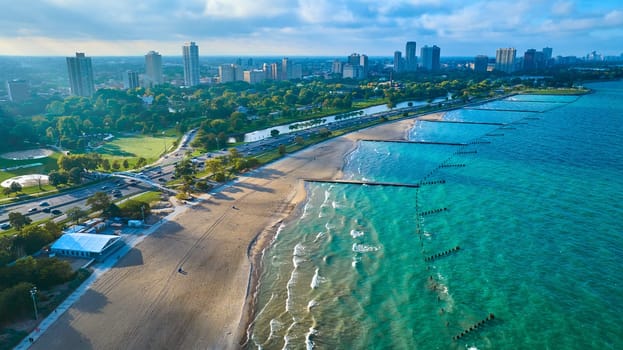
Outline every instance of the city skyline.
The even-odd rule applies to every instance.
[[[623,42],[623,12],[618,1],[589,2],[585,1],[525,2],[501,1],[497,2],[479,1],[471,2],[419,0],[389,0],[381,3],[369,0],[345,1],[313,0],[240,0],[235,2],[223,0],[194,0],[170,2],[159,2],[111,0],[102,4],[73,0],[32,0],[29,6],[14,2],[6,2],[0,15],[0,55],[66,56],[74,52],[89,52],[91,56],[138,56],[155,49],[165,56],[179,56],[181,42],[195,41],[205,56],[232,55],[335,56],[364,51],[370,56],[391,56],[394,51],[403,51],[407,41],[416,41],[419,46],[436,45],[442,48],[444,56],[474,56],[480,54],[493,55],[498,47],[515,47],[519,53],[531,48],[554,47],[557,55],[585,55],[593,49],[605,55],[621,55],[623,47],[615,44]]]

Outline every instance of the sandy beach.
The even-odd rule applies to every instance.
[[[405,139],[406,133],[415,121],[411,119],[383,125],[342,136],[304,150],[241,177],[234,183],[187,210],[172,221],[167,223],[123,257],[118,264],[94,283],[91,289],[33,344],[33,349],[238,349],[245,340],[247,324],[252,311],[254,279],[252,269],[262,249],[269,244],[280,222],[287,219],[305,198],[303,178],[331,179],[340,177],[344,156],[355,147],[357,139]],[[438,113],[422,119],[440,118],[444,113]],[[185,273],[177,272],[180,265]]]

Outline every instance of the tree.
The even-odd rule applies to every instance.
[[[22,185],[18,182],[14,182],[16,181],[12,182],[11,181],[10,187],[9,187],[11,191],[16,193],[22,191]]]
[[[294,139],[294,142],[298,145],[303,145],[304,143],[304,138],[300,136],[296,136]]]
[[[114,161],[113,159],[112,166],[111,164],[112,169],[116,171],[120,169],[120,165],[119,160],[115,159]]]
[[[8,216],[10,224],[14,227],[19,231],[25,226],[31,223],[32,221],[30,218],[20,213],[16,212],[10,212]]]
[[[270,131],[271,137],[277,137],[280,133],[281,132],[277,129],[273,129]]]
[[[109,196],[105,192],[99,191],[95,193],[92,196],[87,199],[86,204],[91,206],[91,210],[94,211],[98,211],[103,210],[106,208],[111,204],[111,200]]]
[[[66,211],[66,214],[69,219],[77,224],[78,224],[81,218],[86,217],[87,213],[79,207],[72,207]]]
[[[9,187],[3,187],[3,191],[2,189],[4,195],[8,197],[12,192],[11,188]]]
[[[148,203],[140,201],[134,200],[127,200],[124,204],[122,209],[122,213],[124,217],[131,219],[142,219],[149,216],[151,211],[150,212],[150,207]]]
[[[51,171],[48,175],[48,180],[50,185],[57,187],[60,185],[65,184],[68,182],[68,177],[66,173],[64,172],[55,171]]]
[[[75,167],[69,170],[68,174],[70,182],[74,183],[75,184],[80,184],[83,170],[81,168]]]
[[[279,154],[281,155],[285,155],[286,153],[286,146],[282,144],[283,145],[279,145],[278,150]]]
[[[128,169],[129,167],[129,163],[127,159],[124,159],[122,163],[124,169]]]
[[[110,161],[108,159],[104,159],[102,162],[102,167],[105,171],[109,171],[111,167]]]
[[[107,207],[103,209],[102,214],[103,216],[107,218],[120,217],[122,214],[121,209],[114,203],[110,203]]]

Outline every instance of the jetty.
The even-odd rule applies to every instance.
[[[495,125],[497,126],[506,125],[506,123],[494,122],[487,122],[467,121],[461,121],[441,120],[426,120],[427,122],[442,123],[447,123],[464,124],[485,125]]]
[[[380,186],[398,187],[417,188],[421,187],[419,183],[406,183],[384,182],[369,181],[355,180],[350,180],[328,179],[303,179],[307,182],[324,183],[333,183],[338,184],[357,185]]]
[[[423,141],[398,140],[380,140],[366,139],[362,139],[359,141],[374,142],[383,142],[398,143],[419,144],[441,145],[456,146],[466,146],[469,144],[465,143],[459,143],[445,142]]]

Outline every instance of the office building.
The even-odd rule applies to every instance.
[[[129,71],[124,72],[123,74],[124,88],[127,89],[134,89],[138,87],[139,85],[139,74],[136,72],[128,70]]]
[[[274,80],[281,80],[281,73],[279,65],[279,63],[277,62],[270,64],[271,70],[270,69],[271,75],[271,79]]]
[[[402,56],[401,52],[399,51],[395,51],[394,54],[393,64],[393,68],[394,72],[401,72],[403,67]]]
[[[290,75],[290,79],[302,79],[303,73],[302,64],[298,63],[295,63],[291,65],[292,67]]]
[[[70,83],[71,93],[76,96],[91,97],[95,91],[91,59],[90,57],[86,57],[84,53],[76,53],[76,57],[67,57],[66,59],[68,70]]]
[[[186,87],[195,86],[200,83],[199,76],[199,51],[198,46],[193,42],[185,43],[183,47],[183,55],[184,77],[184,82]]]
[[[488,62],[488,57],[485,55],[477,55],[474,60],[474,71],[477,72],[482,73],[487,72]]]
[[[500,48],[496,50],[496,61],[495,70],[503,71],[507,73],[511,73],[515,71],[516,48]]]
[[[162,62],[162,56],[157,52],[153,51],[149,51],[145,56],[145,86],[153,86],[158,85],[163,83]]]
[[[422,66],[425,70],[432,71],[438,71],[440,68],[440,48],[435,45],[431,47],[426,45],[421,48],[421,52],[420,57]]]
[[[360,61],[361,59],[360,55],[356,53],[352,53],[347,59],[347,63],[351,65],[360,65]]]
[[[410,41],[406,43],[405,54],[405,71],[410,71],[408,72],[416,71],[417,69],[416,43],[415,41]]]
[[[27,81],[15,79],[16,80],[11,80],[6,82],[7,91],[10,101],[17,103],[27,100],[30,96],[30,87]]]
[[[549,47],[546,47],[542,49],[542,50],[544,57],[545,67],[549,67],[553,66],[553,62],[554,62],[552,54],[553,54],[553,49]]]

